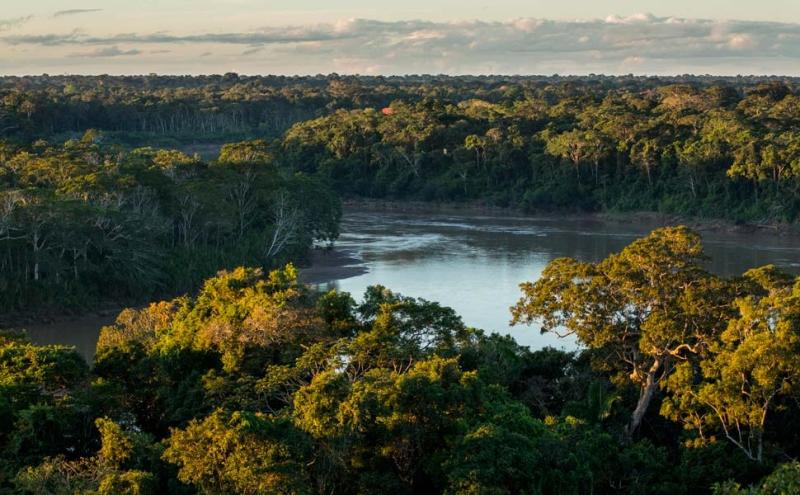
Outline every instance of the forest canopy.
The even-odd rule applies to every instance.
[[[45,76],[0,78],[0,307],[6,311],[30,308],[86,308],[104,299],[126,304],[186,292],[217,271],[243,265],[273,268],[290,261],[303,264],[313,243],[335,241],[340,214],[339,197],[481,203],[527,211],[648,211],[750,222],[795,222],[800,212],[800,95],[795,78],[629,77],[461,77],[427,76],[391,77],[319,76],[312,77],[242,76],[232,73],[218,76]]]
[[[307,172],[330,184],[343,196],[440,201],[474,201],[529,210],[547,209],[653,211],[745,221],[795,221],[800,211],[797,197],[800,172],[800,98],[797,79],[746,77],[588,77],[419,76],[397,77],[326,76],[304,77],[244,76],[232,73],[214,76],[46,76],[0,78],[0,136],[15,144],[30,144],[39,139],[61,142],[78,137],[88,129],[101,130],[108,141],[131,147],[148,146],[179,149],[194,144],[266,139],[278,164],[290,170]]]
[[[608,494],[763,494],[800,492],[800,278],[768,265],[728,278],[709,273],[700,235],[685,227],[662,228],[597,262],[566,258],[551,261],[538,279],[525,284],[511,313],[514,323],[576,338],[579,350],[528,349],[507,336],[467,327],[452,309],[379,286],[369,287],[362,299],[301,284],[295,266],[307,262],[311,248],[329,246],[338,238],[343,199],[364,198],[491,204],[526,211],[654,211],[748,222],[796,223],[800,214],[800,86],[786,78],[499,77],[251,77],[232,74],[193,77],[40,76],[0,78],[0,315],[79,311],[108,302],[129,307],[101,332],[92,364],[68,346],[38,346],[11,331],[0,334],[0,492],[27,494]]]
[[[430,493],[553,494],[670,493],[793,493],[800,489],[800,468],[794,460],[800,452],[796,432],[800,373],[800,280],[767,265],[734,278],[719,278],[702,270],[703,247],[697,234],[683,227],[659,229],[596,264],[561,258],[550,263],[540,280],[523,286],[520,301],[513,311],[516,322],[539,321],[543,331],[574,332],[582,345],[579,351],[531,350],[506,337],[467,327],[451,309],[374,285],[358,304],[347,293],[322,292],[298,283],[294,266],[270,272],[240,267],[207,279],[198,293],[123,311],[114,324],[103,329],[91,368],[71,347],[33,345],[11,334],[0,339],[0,486],[18,493],[198,493],[375,494]],[[652,280],[669,280],[655,291]]]
[[[99,302],[142,302],[195,289],[203,279],[222,269],[244,264],[274,268],[290,261],[302,261],[314,242],[329,243],[337,237],[342,206],[334,192],[312,177],[278,170],[264,140],[226,144],[217,159],[208,161],[176,150],[145,148],[126,149],[105,144],[98,133],[91,131],[57,146],[38,141],[28,146],[0,145],[0,311],[82,309]]]
[[[385,108],[338,109],[324,116],[295,124],[283,136],[281,152],[289,165],[325,178],[343,195],[435,201],[479,201],[529,210],[650,211],[751,221],[795,221],[800,210],[797,201],[800,176],[800,99],[795,86],[777,82],[738,86],[727,83],[713,84],[705,80],[676,84],[660,80],[605,83],[586,81],[508,85],[483,94],[457,100],[433,96],[417,100],[397,99]]]

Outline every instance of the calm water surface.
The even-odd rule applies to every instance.
[[[547,345],[572,349],[576,343],[549,335],[541,335],[535,327],[509,327],[509,308],[519,297],[518,283],[535,280],[549,261],[557,257],[568,256],[588,261],[598,261],[660,225],[637,222],[610,222],[565,216],[522,217],[505,215],[478,215],[471,213],[416,212],[409,213],[358,210],[346,212],[337,249],[352,253],[367,272],[338,280],[329,274],[349,270],[334,270],[316,281],[351,293],[358,300],[369,285],[380,284],[402,294],[437,301],[456,310],[470,326],[512,335],[521,343],[536,349]],[[763,232],[744,234],[710,232],[703,235],[707,252],[712,258],[709,268],[721,275],[738,274],[751,267],[773,263],[800,274],[800,239]],[[74,345],[91,360],[100,326],[113,322],[113,317],[88,316],[69,322],[29,327],[31,339],[40,344],[59,343]]]
[[[520,296],[518,285],[522,282],[535,280],[549,261],[557,257],[568,256],[587,261],[598,261],[660,225],[654,224],[615,222],[573,217],[529,217],[421,212],[407,213],[362,210],[346,212],[337,248],[354,252],[368,270],[365,274],[332,282],[328,285],[350,292],[358,300],[369,285],[380,284],[402,294],[437,301],[456,310],[467,325],[502,333],[509,333],[522,344],[537,348],[547,346],[571,348],[576,344],[550,334],[542,335],[535,327],[509,327],[510,308]],[[722,275],[739,274],[751,267],[773,263],[796,273],[800,272],[800,239],[760,231],[749,234],[712,232],[702,234],[706,251],[713,258],[708,268]]]

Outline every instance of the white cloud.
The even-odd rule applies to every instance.
[[[428,42],[434,40],[438,40],[446,38],[446,34],[442,32],[433,30],[420,30],[412,32],[405,36],[405,41],[416,42]]]
[[[528,33],[532,32],[544,23],[544,21],[540,19],[526,18],[521,18],[515,20],[511,22],[511,26],[515,29]]]
[[[651,23],[657,20],[652,14],[644,13],[639,13],[626,17],[622,17],[615,15],[611,15],[605,18],[605,22],[608,24],[644,24]]]
[[[133,53],[139,50],[120,50],[117,45],[153,45],[154,49],[170,50],[170,54],[160,56],[161,63],[173,56],[182,59],[181,70],[195,72],[219,72],[212,64],[220,60],[200,57],[211,49],[221,57],[227,55],[246,56],[241,69],[253,73],[266,70],[257,61],[270,57],[269,72],[288,73],[351,72],[378,73],[539,73],[609,73],[630,72],[650,74],[692,73],[765,73],[800,74],[800,24],[746,21],[722,21],[654,16],[650,14],[637,14],[629,17],[612,16],[602,19],[563,21],[528,18],[499,22],[436,22],[417,20],[391,22],[365,19],[349,19],[327,24],[315,24],[265,28],[246,32],[117,34],[98,36],[83,32],[20,34],[0,36],[0,56],[4,46],[36,46],[52,60],[62,47],[99,46],[87,56],[104,57],[141,55],[125,57],[130,72],[150,72],[148,53]]]

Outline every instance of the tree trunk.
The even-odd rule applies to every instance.
[[[661,359],[656,359],[648,372],[644,383],[641,385],[640,394],[636,407],[632,413],[630,423],[627,429],[627,435],[631,438],[639,427],[644,416],[648,409],[656,390],[657,384],[656,379],[656,375],[661,367],[662,363]]]

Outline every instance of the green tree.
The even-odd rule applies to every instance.
[[[554,135],[550,134],[545,135],[547,153],[570,161],[574,167],[578,181],[580,181],[580,166],[585,163],[593,164],[593,171],[596,181],[599,180],[599,163],[607,156],[609,149],[603,137],[597,132],[592,130],[586,131],[577,129]]]
[[[587,263],[567,258],[556,259],[546,267],[538,281],[521,285],[522,297],[512,309],[514,324],[539,322],[543,331],[575,335],[581,344],[596,350],[600,365],[616,373],[619,381],[632,383],[640,389],[627,431],[631,435],[637,430],[659,387],[672,372],[675,364],[704,351],[724,328],[730,300],[725,284],[703,269],[704,256],[699,236],[684,226],[658,229],[598,263]]]
[[[714,495],[786,495],[800,492],[800,463],[795,461],[779,465],[774,471],[755,486],[747,488],[742,488],[740,484],[733,481],[715,485],[713,488]]]
[[[796,394],[800,381],[800,282],[793,284],[791,278],[769,266],[747,272],[744,276],[755,286],[751,293],[735,300],[738,315],[730,320],[720,339],[709,347],[710,356],[700,361],[699,369],[690,362],[682,363],[666,384],[672,395],[662,406],[662,413],[683,423],[686,428],[696,431],[702,441],[711,441],[718,430],[750,459],[760,461],[764,459],[764,435],[769,417],[781,397]]]
[[[272,493],[289,495],[310,493],[311,489],[303,460],[306,443],[303,436],[285,420],[241,412],[227,413],[216,411],[202,421],[193,420],[183,429],[173,429],[167,441],[163,459],[178,466],[178,479],[195,487],[202,494],[249,494]]]
[[[217,160],[222,163],[237,164],[262,165],[271,163],[274,159],[272,154],[266,141],[262,140],[255,140],[251,141],[246,141],[235,143],[228,143],[222,146]]]
[[[149,439],[139,433],[130,434],[123,431],[120,425],[106,418],[99,418],[94,422],[100,432],[101,444],[99,452],[95,456],[71,459],[64,456],[48,457],[38,466],[28,466],[20,470],[15,479],[15,485],[22,493],[60,495],[66,495],[79,493],[89,495],[146,495],[156,493],[156,480],[153,473],[137,469],[125,469],[133,463],[134,451],[148,448]],[[141,462],[147,459],[136,459]]]

